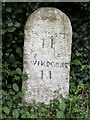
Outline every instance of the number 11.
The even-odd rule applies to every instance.
[[[41,72],[41,79],[43,79],[43,69]],[[51,71],[49,71],[49,79],[51,79]]]

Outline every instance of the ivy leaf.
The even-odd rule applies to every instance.
[[[20,78],[20,76],[16,75],[15,76],[15,80],[19,80]]]
[[[7,105],[10,106],[8,107],[12,109],[13,103],[11,101],[7,101]]]
[[[20,27],[20,23],[17,22],[13,25],[18,28]]]
[[[27,111],[25,112],[24,113],[21,117],[24,118],[30,118],[31,116],[29,112]]]
[[[14,91],[18,92],[19,90],[19,88],[17,84],[13,83],[13,87]]]
[[[15,95],[15,92],[11,90],[9,93],[12,95]]]
[[[22,114],[25,112],[24,109],[22,109],[19,111],[21,115]]]
[[[4,108],[3,106],[3,111],[7,114],[11,113],[10,112],[9,108],[6,106]]]
[[[59,105],[60,110],[63,111],[65,110],[66,104],[62,101]]]
[[[20,68],[17,68],[15,72],[16,74],[21,75],[22,72]]]
[[[22,52],[20,48],[18,48],[20,47],[16,48],[16,53],[20,54]]]
[[[29,77],[25,74],[24,73],[21,77],[23,81],[27,80],[28,78]]]
[[[11,12],[11,8],[9,7],[7,8],[6,9],[7,12]]]
[[[15,58],[13,54],[11,54],[9,58],[9,62],[14,63],[15,62]]]
[[[20,98],[23,98],[24,94],[23,92],[19,92],[18,95]]]
[[[76,49],[76,56],[82,56],[81,52],[78,52]]]
[[[3,35],[7,32],[5,29],[1,29],[3,30],[0,30],[0,34]]]
[[[18,118],[19,117],[19,113],[17,109],[16,108],[13,112],[13,118]]]
[[[81,62],[78,60],[73,60],[75,61],[71,62],[71,64],[77,65],[81,65]]]
[[[61,111],[58,111],[57,114],[57,118],[65,118],[64,115],[65,114]]]
[[[9,32],[14,32],[16,28],[12,26],[13,27],[8,27],[7,30]]]

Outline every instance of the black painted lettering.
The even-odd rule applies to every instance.
[[[50,64],[48,60],[47,62],[47,66],[48,68]]]
[[[41,72],[41,79],[43,79],[43,69]]]
[[[65,64],[65,68],[68,68],[68,64],[70,63],[63,63]]]
[[[65,63],[65,68],[68,68],[66,64]]]
[[[49,67],[54,67],[58,68],[59,66],[59,68],[63,67],[68,68],[68,64],[70,63],[63,63],[65,62],[62,63],[49,61],[44,61],[34,60],[30,62],[34,65]]]
[[[52,62],[49,62],[49,63],[52,68]]]
[[[41,79],[43,79],[43,69],[41,72]],[[51,71],[49,71],[49,77],[47,78],[51,79]]]
[[[51,48],[53,48],[53,39],[51,39]]]
[[[51,36],[51,48],[53,48],[53,36]]]
[[[41,61],[41,66],[43,66],[44,65],[45,67],[45,61]]]
[[[49,77],[51,80],[51,71],[49,71]]]
[[[65,33],[63,33],[64,37],[63,37],[65,40]]]
[[[63,64],[62,62],[61,67],[64,67],[64,63]]]
[[[57,61],[56,63],[56,67],[59,67],[59,63]]]
[[[60,57],[60,54],[58,54],[57,57]]]
[[[40,65],[40,61],[38,61],[38,67]]]
[[[37,62],[37,60],[33,60],[33,61],[34,66]]]
[[[60,33],[60,35],[63,35],[64,40],[65,38],[65,33]]]
[[[54,62],[51,62],[52,67],[54,67]]]
[[[42,43],[42,48],[44,48],[44,39],[41,40],[43,40]]]

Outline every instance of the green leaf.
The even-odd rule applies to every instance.
[[[13,100],[21,98],[23,98],[24,94],[25,93],[19,92],[13,96]]]
[[[71,62],[71,64],[78,65],[82,65],[80,61],[78,60],[73,60],[75,61]]]
[[[3,35],[7,32],[5,29],[1,29],[3,30],[0,30],[0,34]]]
[[[16,48],[16,53],[20,54],[22,52],[20,48],[18,48],[20,47]]]
[[[9,7],[7,8],[6,9],[7,12],[11,12],[11,8]]]
[[[15,92],[11,90],[9,93],[12,95],[15,95]]]
[[[9,54],[12,50],[13,49],[7,49],[7,51]]]
[[[17,68],[15,72],[16,74],[21,75],[22,72],[20,68]]]
[[[17,93],[19,90],[19,88],[17,84],[13,83],[13,88]]]
[[[10,23],[8,23],[8,27],[13,27],[13,24],[10,20]]]
[[[20,98],[23,98],[24,94],[23,92],[19,92],[18,95]]]
[[[19,112],[16,108],[13,112],[13,118],[18,118],[19,116]]]
[[[16,28],[12,26],[13,27],[8,27],[7,30],[9,32],[14,32]]]
[[[64,113],[60,111],[57,111],[57,118],[65,118]]]
[[[7,101],[7,105],[10,107],[8,108],[12,108],[13,104],[11,101]]]
[[[45,113],[46,110],[43,106],[41,109],[41,113]]]
[[[7,114],[11,113],[10,112],[9,108],[6,106],[4,108],[3,106],[3,111]]]
[[[62,101],[59,105],[60,110],[63,111],[65,110],[66,104]]]
[[[11,17],[14,18],[15,18],[15,14],[12,14]]]
[[[14,63],[15,62],[15,58],[13,54],[12,53],[9,57],[9,62]]]
[[[16,75],[15,76],[15,80],[19,80],[20,78],[20,76]]]
[[[29,77],[25,74],[24,73],[21,77],[23,81],[27,80],[28,78]]]
[[[20,23],[17,22],[13,25],[18,28],[20,27]]]
[[[82,54],[76,50],[76,56],[82,56]]]
[[[27,111],[25,112],[24,113],[21,117],[24,118],[30,118],[31,116],[29,112]]]
[[[25,110],[23,109],[21,109],[20,112],[22,114],[24,114]]]

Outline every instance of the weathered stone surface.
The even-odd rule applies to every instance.
[[[24,50],[24,58],[23,62],[24,66],[24,71],[27,75],[28,73],[28,80],[23,82],[22,88],[25,93],[25,97],[24,101],[28,103],[32,102],[32,100],[35,100],[37,102],[45,102],[46,104],[49,103],[50,100],[53,99],[54,91],[60,89],[60,94],[62,94],[64,98],[69,92],[69,79],[70,63],[71,53],[72,33],[72,29],[71,24],[69,19],[64,13],[59,10],[55,8],[51,8],[47,7],[45,8],[41,8],[37,10],[33,13],[31,15],[28,19],[25,26],[25,31]]]

